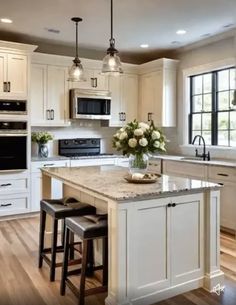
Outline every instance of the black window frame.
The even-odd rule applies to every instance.
[[[230,129],[230,120],[229,118],[228,128],[224,130],[228,132],[228,145],[218,144],[218,130],[219,132],[218,123],[218,114],[223,112],[227,112],[230,118],[230,112],[236,112],[236,108],[232,109],[223,110],[219,110],[218,105],[219,104],[218,97],[218,92],[226,92],[230,95],[233,90],[236,97],[236,88],[231,90],[230,83],[230,77],[229,79],[229,89],[225,90],[219,90],[218,81],[218,73],[222,71],[229,71],[236,68],[236,67],[232,66],[230,67],[224,68],[216,70],[197,74],[189,76],[190,84],[190,109],[188,121],[189,125],[189,135],[188,140],[189,144],[192,144],[193,138],[193,115],[196,114],[211,113],[211,144],[209,144],[213,146],[228,147],[236,147],[231,145],[230,144],[230,132],[235,129]],[[202,95],[203,96],[209,93],[204,93],[203,88],[201,93],[197,94],[194,94],[193,89],[193,81],[194,77],[208,75],[206,74],[211,74],[212,76],[211,92],[212,97],[211,102],[211,111],[193,111],[193,102],[194,98],[198,95]],[[202,119],[201,121],[201,129],[199,135],[204,131],[202,127]],[[228,75],[230,76],[230,71]],[[236,71],[235,76],[236,78]]]

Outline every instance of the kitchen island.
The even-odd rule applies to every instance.
[[[128,304],[147,305],[196,288],[203,287],[212,292],[216,286],[220,287],[224,285],[224,275],[220,268],[219,255],[220,251],[219,238],[219,229],[220,187],[215,184],[203,181],[163,175],[155,184],[134,184],[128,183],[124,180],[127,170],[123,168],[112,166],[95,166],[97,167],[65,168],[51,168],[43,169],[43,198],[51,198],[51,179],[56,178],[63,182],[63,192],[65,196],[71,196],[95,206],[98,212],[108,213],[109,267],[109,275],[108,296],[106,300],[106,305],[124,305]],[[50,227],[48,222],[48,232],[50,235]]]

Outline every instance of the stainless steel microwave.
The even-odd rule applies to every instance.
[[[87,119],[108,120],[111,118],[111,96],[110,92],[106,91],[93,90],[71,89],[70,92],[70,119]]]

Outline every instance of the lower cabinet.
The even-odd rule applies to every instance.
[[[129,251],[130,255],[130,263],[133,266],[130,281],[136,289],[132,293],[135,298],[148,294],[154,293],[163,289],[203,277],[204,273],[204,221],[203,198],[202,194],[190,195],[159,199],[147,202],[139,202],[132,211],[132,232],[136,233],[130,237]]]

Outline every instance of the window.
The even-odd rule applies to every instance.
[[[236,82],[235,77],[235,68],[227,68],[229,69],[220,70],[193,76],[190,77],[190,104],[189,127],[189,143],[192,143],[194,136],[198,134],[203,136],[207,145],[234,146],[236,147],[236,95],[235,86]]]

